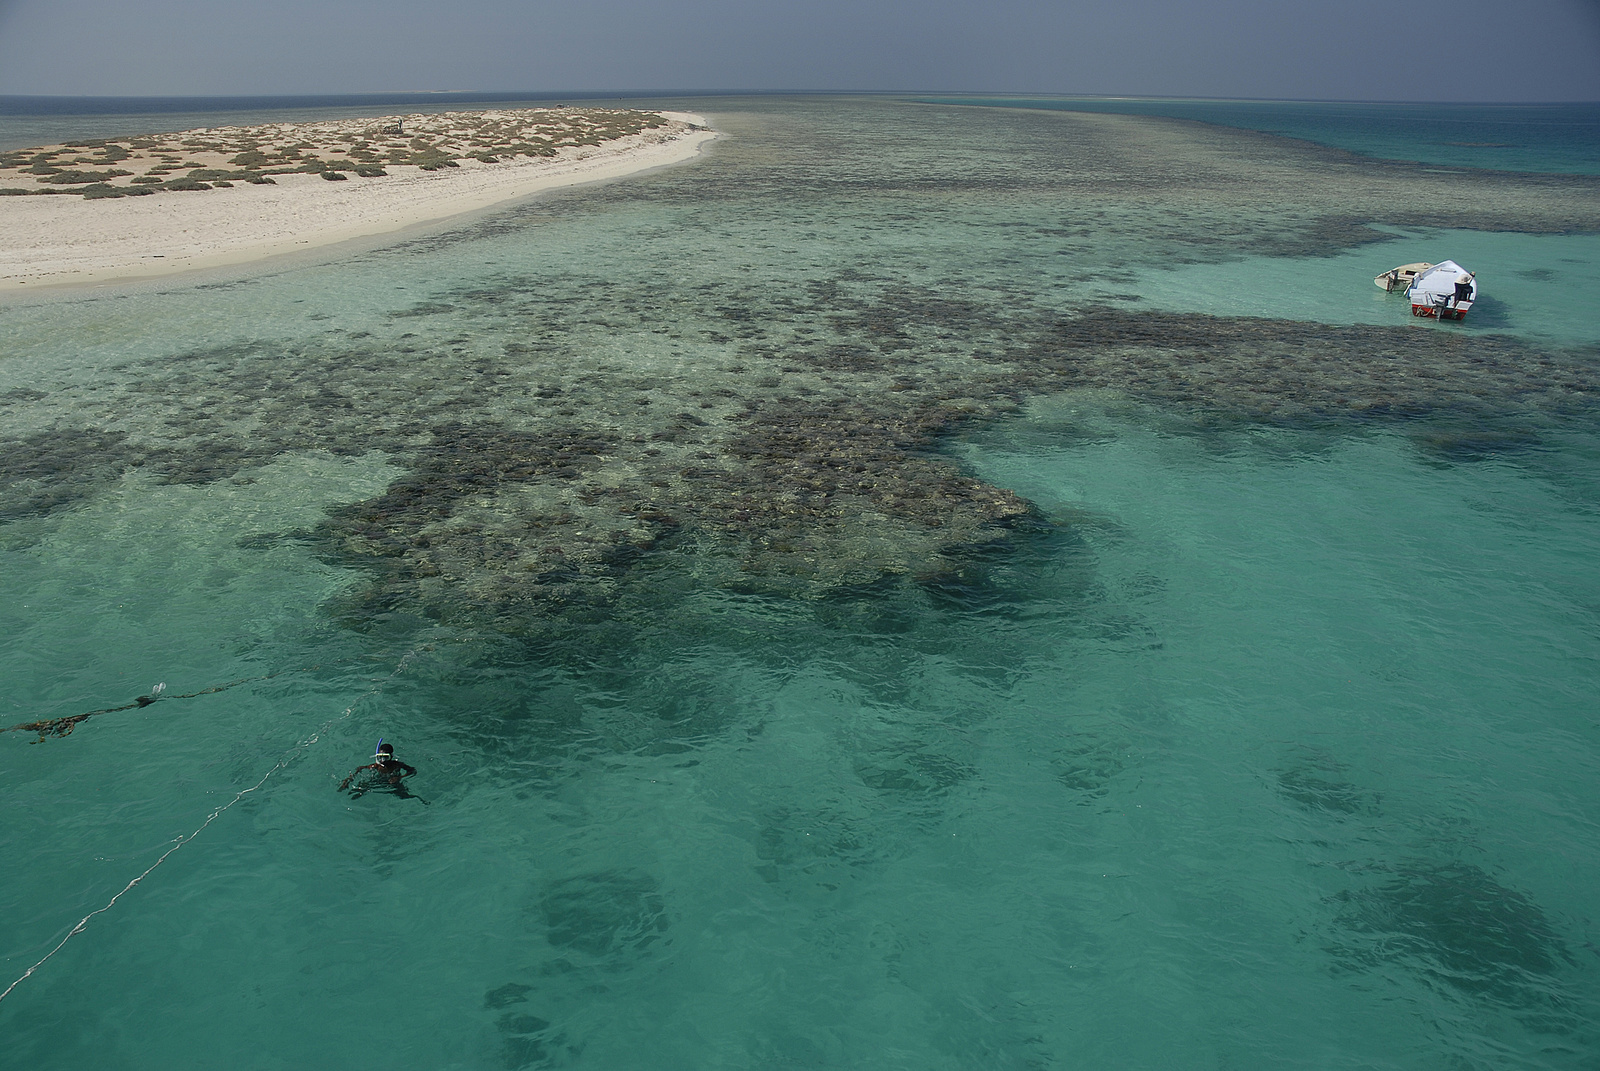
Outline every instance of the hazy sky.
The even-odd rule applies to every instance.
[[[249,0],[0,0],[0,94],[166,95],[305,94],[449,89],[539,92],[753,90],[966,91],[1400,100],[1600,100],[1600,0],[1356,0],[1295,4],[1276,0],[812,0],[678,0]]]

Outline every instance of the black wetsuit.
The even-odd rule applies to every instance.
[[[341,792],[356,782],[350,797],[357,798],[372,790],[386,790],[401,798],[415,798],[403,783],[403,778],[413,775],[417,772],[413,766],[389,757],[359,768],[351,773],[339,786]]]

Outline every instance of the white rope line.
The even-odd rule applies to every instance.
[[[256,785],[240,792],[225,805],[213,811],[197,829],[186,837],[181,836],[148,868],[132,880],[103,906],[87,915],[48,953],[26,971],[0,994],[0,1001],[4,1000],[14,989],[57,953],[74,936],[83,931],[92,918],[108,910],[125,894],[137,885],[171,855],[211,824],[218,816],[236,803],[247,794],[256,790],[275,772],[284,764],[280,761]]]
[[[104,905],[82,918],[57,945],[0,993],[0,1002],[64,947],[67,942],[84,930],[91,919],[111,909],[121,897],[135,887],[176,851],[194,839],[220,816],[247,795],[256,791],[275,773],[319,741],[320,737],[338,722],[349,716],[359,703],[382,690],[389,680],[398,674],[417,651],[413,650],[403,657],[391,674],[376,684],[337,716],[328,720],[309,737],[293,746],[255,785],[240,791],[228,802],[211,812],[196,830],[187,836],[181,836],[144,871],[134,878]]]

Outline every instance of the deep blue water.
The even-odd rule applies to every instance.
[[[1600,175],[1600,103],[1522,104],[1450,104],[1099,98],[928,97],[929,102],[1173,117],[1255,130],[1311,141],[1372,157],[1462,167],[1565,174]]]
[[[443,92],[423,93],[194,97],[0,96],[0,151],[76,139],[171,131],[218,125],[244,125],[276,121],[303,121],[414,112],[435,112],[509,106],[547,107],[569,102],[595,102],[606,98],[596,94],[564,94]]]
[[[511,102],[549,102],[603,98],[604,94],[430,92],[424,93],[179,97],[143,96],[36,96],[0,95],[0,116],[97,116],[163,114],[172,112],[218,114],[263,111],[294,111],[305,109],[360,108],[408,109],[419,106],[431,107],[500,104]]]
[[[1571,174],[1600,174],[1600,103],[1520,104],[1456,104],[1383,102],[1246,101],[1155,98],[946,96],[919,98],[930,102],[1164,116],[1250,129],[1307,140],[1375,157],[1468,167]],[[608,99],[604,94],[502,93],[453,92],[232,97],[106,97],[0,96],[0,116],[17,120],[89,120],[101,125],[135,116],[295,114],[337,115],[414,109],[431,111],[512,104],[544,105]],[[660,99],[680,99],[694,94],[673,94]]]

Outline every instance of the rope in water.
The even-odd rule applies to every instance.
[[[48,736],[68,736],[78,724],[88,719],[99,715],[150,706],[159,701],[194,698],[227,690],[243,684],[269,680],[281,675],[285,670],[237,680],[191,693],[164,696],[165,683],[156,685],[149,694],[136,697],[135,701],[116,707],[99,709],[75,715],[23,723],[0,729],[0,732],[23,731],[38,732],[40,742]]]
[[[338,722],[350,716],[360,703],[382,691],[386,684],[401,672],[416,652],[415,648],[403,657],[392,672],[355,700],[338,715],[328,720],[307,738],[296,743],[253,785],[239,792],[225,804],[212,811],[194,832],[180,837],[147,868],[129,882],[104,905],[82,918],[60,942],[0,993],[0,1001],[4,1001],[18,986],[53,957],[75,936],[84,931],[91,919],[111,909],[120,898],[136,886],[175,852],[192,841],[220,816],[246,796],[260,789],[270,777],[318,742],[322,735]],[[221,691],[218,687],[207,691]]]

